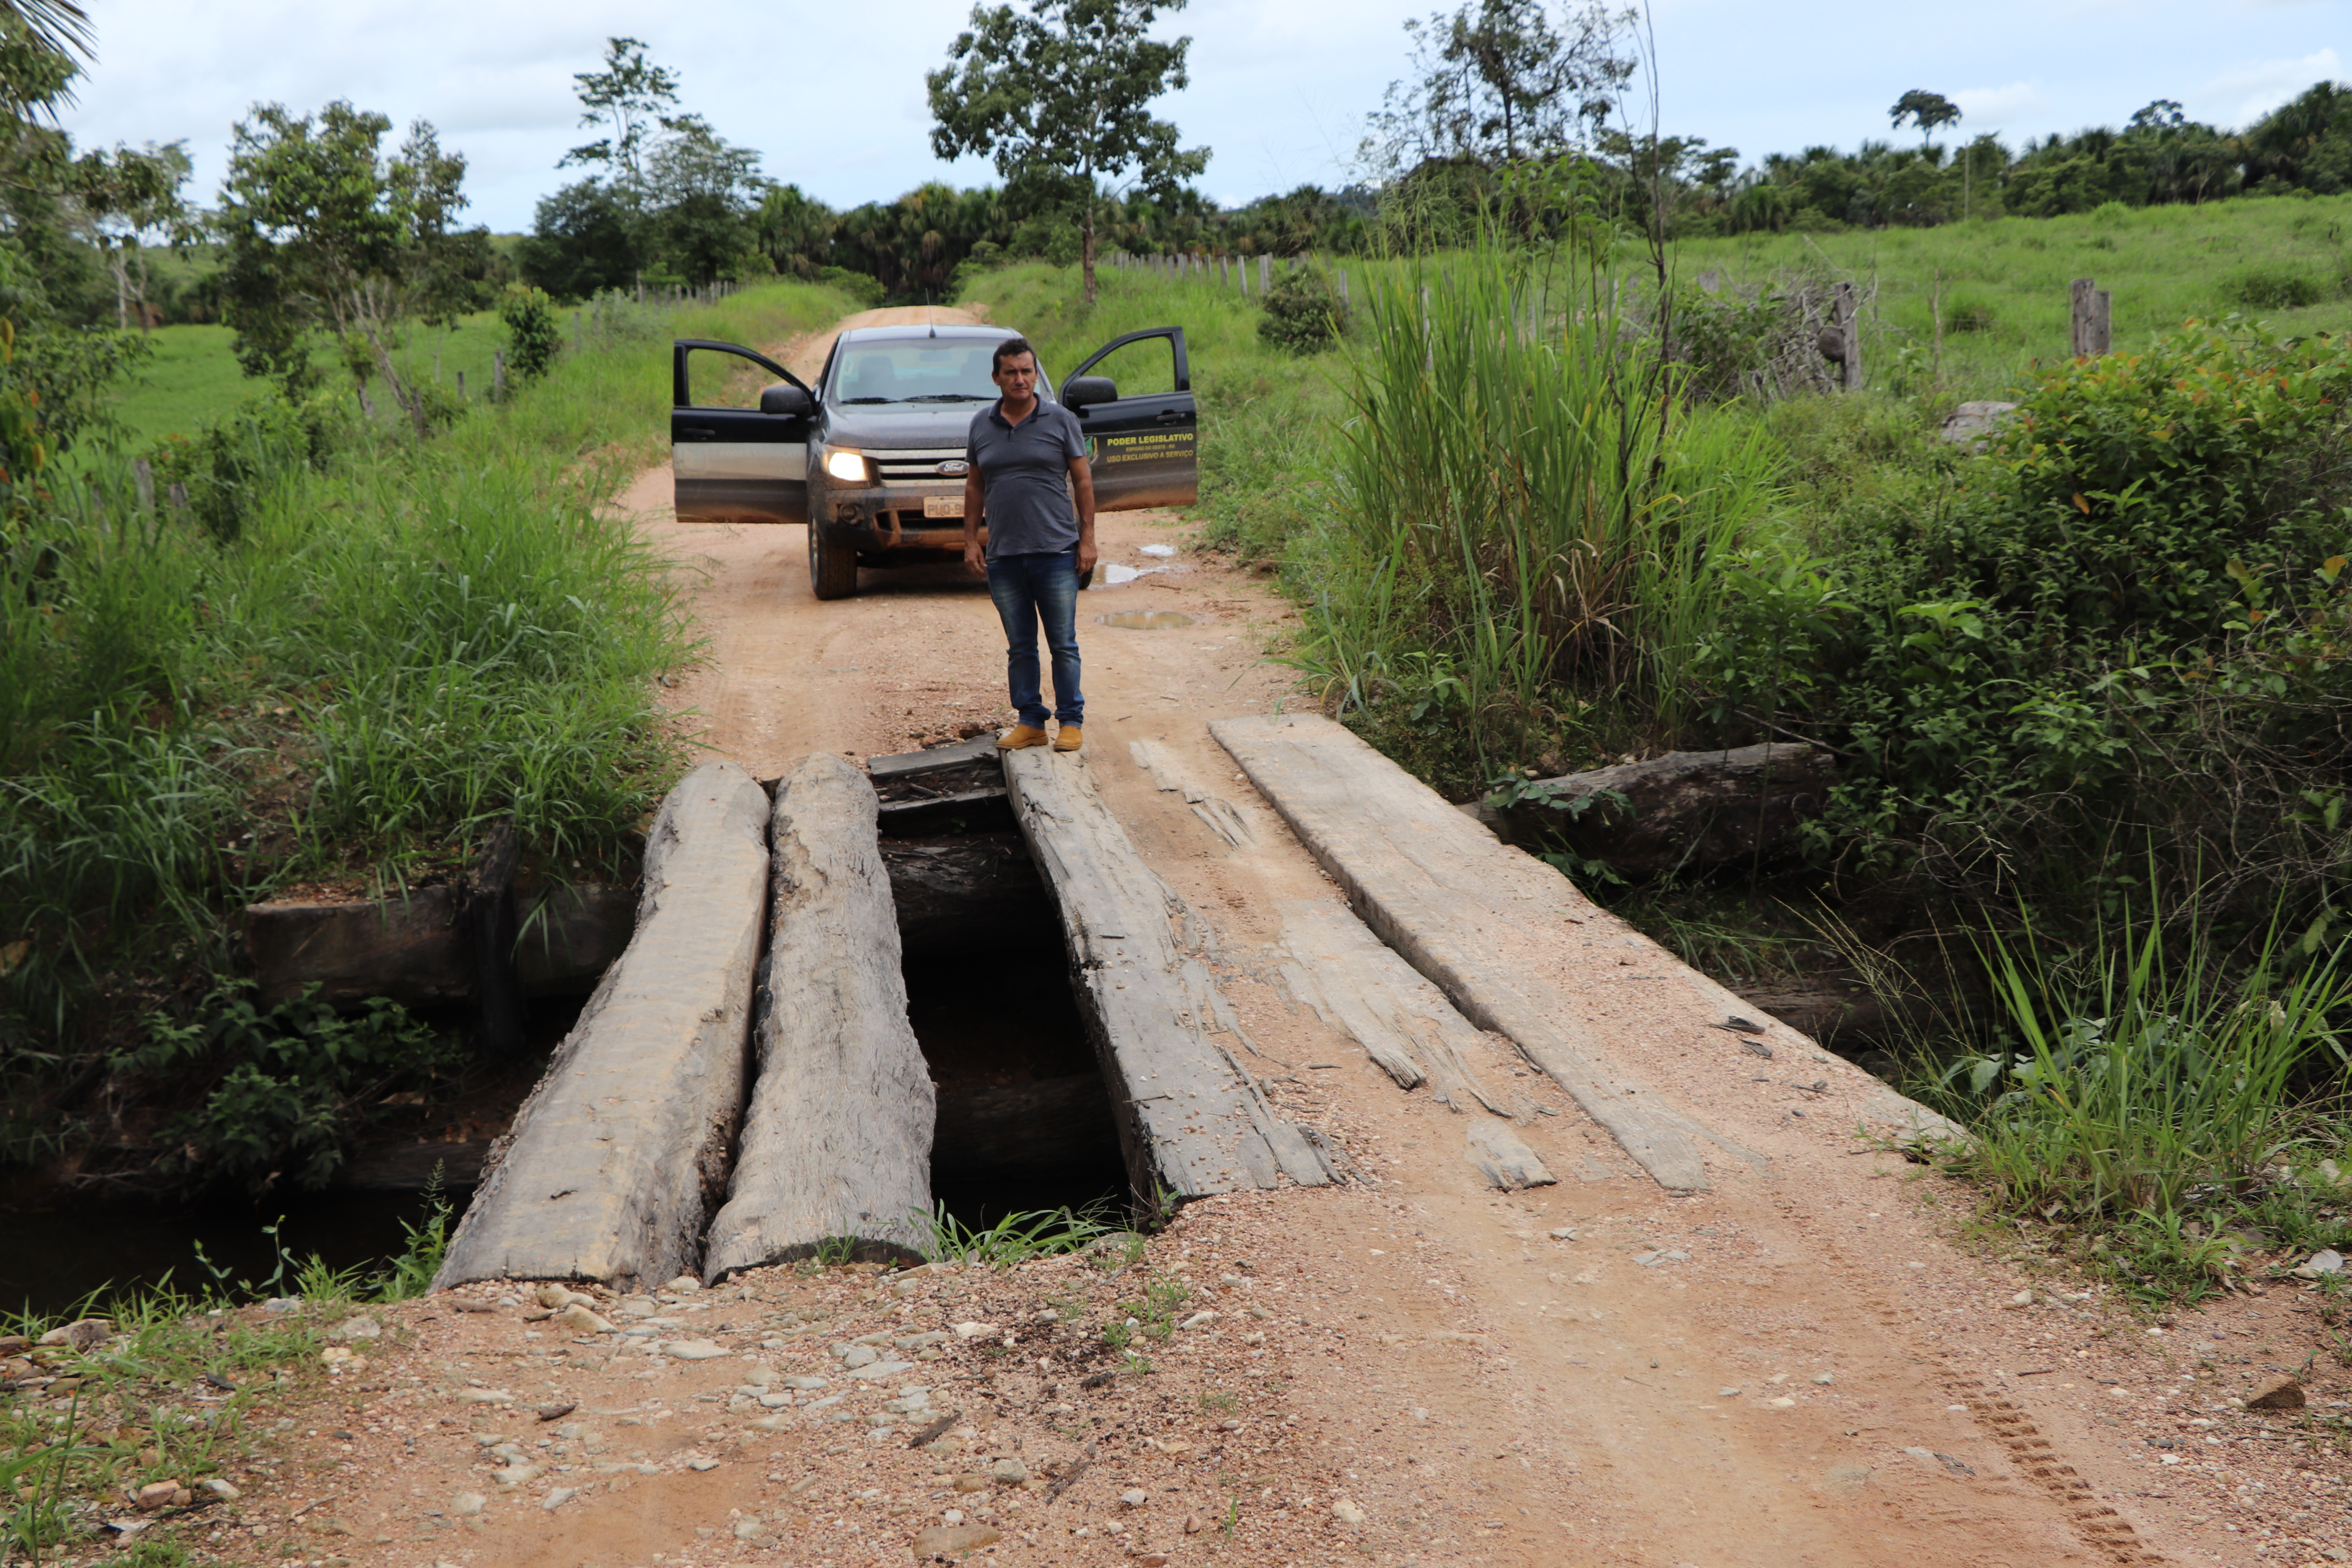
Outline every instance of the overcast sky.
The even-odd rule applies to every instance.
[[[84,145],[186,140],[195,159],[198,199],[214,199],[231,124],[257,100],[307,111],[340,96],[404,122],[423,116],[469,159],[473,217],[502,232],[529,227],[536,200],[575,174],[552,167],[579,133],[572,74],[594,68],[608,35],[635,35],[683,77],[683,99],[730,140],[762,152],[765,173],[840,207],[892,196],[932,177],[970,184],[993,179],[984,163],[940,164],[929,154],[923,83],[971,10],[966,0],[701,0],[656,11],[610,0],[92,0],[100,57],[66,122]],[[1911,3],[1841,11],[1733,0],[1659,0],[1654,8],[1665,131],[1736,147],[1746,156],[1890,136],[1886,108],[1910,88],[1945,93],[1966,110],[1960,132],[1996,132],[2008,140],[2121,122],[2151,99],[2179,99],[2192,117],[2236,127],[2321,79],[2343,79],[2352,49],[2352,0],[1976,0],[1968,6]],[[1197,0],[1162,30],[1192,36],[1191,88],[1162,101],[1188,144],[1213,149],[1203,189],[1228,204],[1301,184],[1345,184],[1366,116],[1407,63],[1403,19],[1436,7],[1398,0]]]

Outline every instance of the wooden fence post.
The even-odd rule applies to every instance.
[[[1351,300],[1348,275],[1345,268],[1336,268],[1336,276],[1339,292],[1342,301],[1343,309],[1351,308]]]
[[[186,488],[184,482],[175,480],[170,484],[166,492],[173,521],[175,525],[185,526],[189,503]]]
[[[152,468],[149,459],[142,458],[134,461],[133,469],[139,508],[142,513],[151,513],[154,510],[155,496]]]
[[[467,398],[466,388],[465,373],[460,370],[456,373],[456,387],[457,399],[462,402]]]
[[[1263,254],[1259,258],[1258,282],[1261,294],[1270,289],[1271,278],[1271,257]]]
[[[1849,282],[1839,282],[1836,287],[1836,313],[1843,356],[1841,367],[1841,384],[1844,391],[1859,391],[1863,384],[1863,365],[1860,346],[1858,302],[1853,285]]]
[[[492,395],[494,401],[503,402],[507,395],[506,367],[502,350],[493,349],[493,384]]]
[[[2071,324],[2070,347],[2073,357],[2098,357],[2112,351],[2111,292],[2096,289],[2094,279],[2075,279],[2070,286]]]

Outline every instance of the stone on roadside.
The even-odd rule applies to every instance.
[[[999,1484],[1018,1485],[1028,1480],[1028,1472],[1024,1463],[1018,1458],[1005,1458],[995,1461],[991,1469],[991,1478]]]
[[[989,1478],[977,1472],[956,1475],[951,1483],[952,1490],[961,1493],[972,1493],[988,1489]]]
[[[1141,1506],[1149,1500],[1149,1493],[1141,1489],[1131,1489],[1120,1493],[1120,1500],[1127,1508],[1137,1508]]]
[[[515,1403],[516,1396],[509,1392],[499,1389],[470,1387],[457,1391],[457,1397],[459,1403],[508,1405]]]
[[[2305,1263],[2291,1271],[2294,1277],[2313,1279],[2342,1273],[2345,1259],[2341,1254],[2332,1249],[2326,1249],[2315,1254]]]
[[[230,1482],[222,1478],[211,1478],[198,1483],[204,1489],[210,1492],[224,1501],[236,1501],[242,1497],[241,1490]]]
[[[381,1337],[383,1331],[381,1323],[373,1317],[362,1315],[347,1319],[329,1331],[327,1337],[333,1342]]]
[[[1207,1522],[1203,1517],[1196,1513],[1188,1515],[1183,1522],[1183,1531],[1187,1534],[1197,1534],[1205,1529]]]
[[[2245,1401],[2245,1407],[2251,1410],[2288,1410],[2304,1408],[2305,1402],[2305,1393],[2300,1383],[2292,1377],[2280,1377],[2266,1384]]]
[[[688,1461],[688,1468],[698,1472],[705,1472],[717,1468],[720,1461],[707,1458],[697,1458]]]
[[[460,1492],[452,1498],[449,1507],[450,1512],[462,1517],[477,1516],[482,1512],[487,1501],[485,1495],[475,1492]]]
[[[132,1498],[134,1505],[140,1511],[148,1512],[171,1505],[183,1488],[178,1480],[161,1480],[139,1487]]]
[[[845,1368],[853,1370],[872,1364],[880,1358],[879,1353],[870,1345],[851,1344],[844,1347],[837,1352]]]
[[[111,1320],[95,1317],[78,1320],[43,1333],[37,1342],[43,1347],[63,1346],[77,1352],[84,1352],[106,1342],[112,1332]]]
[[[709,1340],[698,1339],[669,1342],[662,1346],[663,1352],[675,1359],[686,1361],[699,1361],[723,1357],[732,1353],[724,1347]]]
[[[745,1541],[754,1540],[765,1533],[767,1526],[757,1518],[746,1518],[736,1521],[732,1532],[736,1539]]]
[[[692,1275],[681,1275],[662,1285],[661,1290],[675,1295],[690,1294],[700,1290],[702,1286],[698,1279]]]
[[[575,1334],[594,1334],[613,1331],[614,1325],[582,1301],[574,1300],[559,1310],[551,1321],[562,1328]]]
[[[578,1493],[578,1488],[559,1487],[550,1492],[541,1504],[543,1510],[553,1511],[572,1500]]]
[[[1950,444],[1972,446],[1981,451],[1983,442],[1996,432],[2014,413],[2018,405],[2014,403],[1993,401],[1973,401],[1959,404],[1943,424],[1941,438]]]
[[[961,1523],[930,1527],[917,1533],[912,1550],[918,1561],[926,1561],[938,1554],[952,1557],[999,1542],[1003,1539],[1002,1531],[992,1525]]]
[[[1368,1517],[1363,1510],[1348,1498],[1336,1499],[1331,1509],[1332,1517],[1342,1525],[1358,1526],[1366,1523]]]

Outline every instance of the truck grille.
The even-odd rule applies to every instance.
[[[961,484],[962,476],[943,476],[937,471],[940,462],[963,460],[965,455],[963,447],[940,449],[901,450],[884,452],[868,451],[867,455],[876,467],[879,479],[885,483],[908,483],[935,482]]]

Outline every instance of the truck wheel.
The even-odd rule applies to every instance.
[[[809,555],[809,574],[814,595],[820,601],[838,600],[856,596],[857,569],[854,542],[847,539],[829,539],[823,528],[813,520],[808,526]]]

